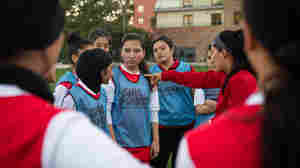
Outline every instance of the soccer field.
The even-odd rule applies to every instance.
[[[58,81],[61,76],[67,71],[68,71],[72,70],[70,68],[67,68],[63,69],[57,69],[56,72],[56,81]],[[207,71],[207,66],[193,66],[197,72]],[[50,85],[51,92],[52,91],[54,90],[55,85],[56,84],[52,83]]]

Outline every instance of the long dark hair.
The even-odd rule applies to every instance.
[[[69,53],[68,58],[70,62],[74,65],[75,64],[72,59],[72,55],[74,55],[74,54],[79,56],[79,52],[82,48],[83,49],[89,45],[93,45],[93,43],[91,41],[81,38],[79,32],[73,32],[71,33],[70,33],[67,40],[69,47]]]
[[[255,75],[252,67],[243,49],[244,49],[244,39],[242,30],[232,31],[227,30],[222,32],[216,37],[216,38],[213,43],[213,46],[219,51],[225,50],[230,53],[233,57],[233,63],[231,71],[226,77],[224,84],[222,88],[222,92],[224,93],[224,91],[231,77],[237,73],[242,70],[246,70]]]
[[[280,71],[277,76],[273,80],[271,87],[265,90],[264,121],[262,131],[262,150],[261,154],[262,158],[262,167],[271,168],[281,167],[292,168],[300,167],[297,164],[297,157],[300,151],[299,145],[300,139],[297,135],[300,127],[300,117],[299,113],[300,105],[299,101],[300,97],[300,80],[298,71],[300,63],[299,61],[300,45],[299,31],[300,27],[296,21],[300,19],[300,12],[296,1],[291,1],[284,3],[277,1],[273,1],[271,6],[269,1],[261,0],[246,0],[244,3],[245,18],[247,23],[254,38],[269,52],[269,56],[275,64],[280,67]]]

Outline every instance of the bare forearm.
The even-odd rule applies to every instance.
[[[159,124],[154,122],[155,123],[152,123],[153,138],[153,141],[159,142]]]

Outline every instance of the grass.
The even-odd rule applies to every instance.
[[[71,71],[71,68],[68,68],[64,69],[56,69],[56,81],[58,81],[63,74],[68,71]],[[55,87],[55,83],[50,83],[49,86],[51,91],[53,92]]]

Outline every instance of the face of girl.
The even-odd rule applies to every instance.
[[[211,69],[215,69],[215,60],[216,48],[214,47],[212,47],[208,54],[207,63],[209,68]]]
[[[162,41],[158,41],[153,45],[153,49],[154,57],[157,63],[160,64],[164,63],[170,60],[173,56],[173,52],[174,52],[173,48],[171,49],[166,42]]]
[[[107,52],[109,52],[109,40],[105,37],[98,37],[95,41],[95,47],[100,48]]]
[[[138,66],[144,58],[145,56],[145,52],[143,49],[139,40],[129,40],[124,43],[124,44],[121,51],[121,55],[124,65],[128,68],[134,68],[138,67]]]
[[[219,51],[217,48],[213,47],[212,50],[212,56],[214,57],[215,63],[215,70],[219,72],[221,72],[225,70],[225,66],[226,62],[225,57],[225,51],[223,50]]]

